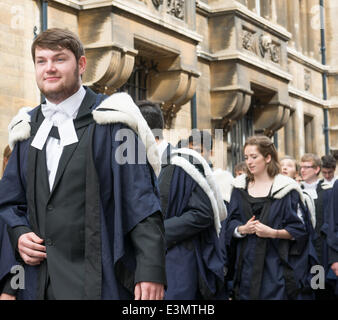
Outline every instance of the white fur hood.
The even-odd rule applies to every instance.
[[[303,193],[301,188],[297,182],[293,179],[287,176],[280,174],[278,174],[274,179],[271,192],[273,198],[277,199],[281,199],[291,191],[294,190],[298,192],[301,199],[304,204],[306,202],[305,201]],[[232,185],[236,188],[240,188],[244,189],[246,186],[246,174],[242,174],[234,179]]]
[[[222,197],[221,193],[213,175],[213,173],[207,162],[200,154],[195,151],[191,149],[185,148],[178,149],[172,150],[170,163],[180,167],[195,180],[202,189],[206,194],[210,200],[213,209],[214,219],[214,224],[217,235],[219,235],[220,230],[221,226],[220,222],[224,220],[227,215],[227,211],[224,203]],[[187,155],[192,157],[196,159],[203,167],[205,178],[203,176],[197,169],[197,168],[181,155]]]
[[[135,131],[145,146],[148,160],[153,168],[156,175],[158,176],[161,168],[159,155],[155,139],[151,130],[147,124],[140,111],[130,96],[125,93],[116,93],[106,99],[92,112],[94,120],[99,124],[111,124],[119,122],[125,124]],[[31,134],[31,130],[29,122],[31,118],[28,112],[34,109],[28,107],[24,107],[19,110],[17,115],[13,118],[8,127],[9,135],[9,145],[12,150],[16,142],[25,140],[29,138]]]
[[[232,183],[234,179],[234,178],[230,172],[225,170],[219,169],[217,169],[213,171],[213,175],[215,180],[219,187],[223,200],[229,203],[230,202],[232,187]]]
[[[29,114],[28,113],[34,108],[26,107],[22,107],[18,112],[16,116],[14,116],[8,126],[9,139],[8,141],[10,149],[13,150],[14,146],[17,141],[22,141],[28,139],[30,136],[31,128],[29,123],[31,118]]]
[[[161,167],[160,159],[156,142],[153,134],[146,121],[143,117],[139,109],[131,97],[131,96],[126,93],[115,93],[106,99],[92,112],[94,120],[99,124],[103,124],[124,123],[137,133],[141,140],[145,146],[148,160],[157,176],[159,175]],[[99,110],[101,109],[109,109],[107,110]]]

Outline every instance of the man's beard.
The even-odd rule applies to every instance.
[[[57,103],[59,103],[65,100],[72,95],[77,92],[80,86],[80,81],[78,80],[79,76],[79,69],[77,65],[73,75],[74,76],[74,80],[73,82],[66,86],[64,85],[56,91],[44,91],[43,88],[39,88],[41,92],[47,100],[53,102],[57,101]]]

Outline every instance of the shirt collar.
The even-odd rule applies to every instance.
[[[337,179],[338,178],[334,176],[330,181],[325,179],[324,177],[324,182],[331,185],[332,187],[334,183]]]
[[[317,185],[319,181],[319,178],[318,180],[312,183],[306,183],[304,180],[302,183],[306,189],[312,189],[310,188],[316,189],[317,187]]]
[[[83,86],[80,86],[79,90],[71,96],[66,99],[60,103],[56,105],[46,99],[46,105],[47,107],[52,106],[60,112],[65,114],[70,118],[71,118],[75,119],[79,110],[81,104],[85,96],[86,92],[86,91]]]

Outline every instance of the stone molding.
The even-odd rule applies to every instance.
[[[255,132],[260,131],[266,135],[272,137],[274,133],[284,126],[288,122],[290,115],[290,105],[281,104],[280,102],[273,102],[265,105],[259,106],[254,109],[254,120]]]
[[[148,77],[148,88],[147,99],[154,102],[161,102],[165,120],[165,127],[169,129],[171,126],[173,120],[183,105],[190,101],[196,90],[197,81],[199,74],[195,72],[181,69],[177,69],[175,70],[167,70],[160,72],[151,72]]]
[[[279,67],[273,64],[268,63],[255,55],[250,55],[245,52],[234,50],[225,50],[221,52],[215,53],[214,54],[200,50],[198,50],[197,53],[198,58],[206,60],[209,62],[218,61],[235,60],[242,63],[248,64],[253,67],[257,68],[274,76],[282,79],[288,82],[292,81],[293,78],[291,74],[285,71]]]
[[[84,84],[95,88],[101,92],[112,92],[126,82],[131,74],[133,69],[135,57],[137,54],[137,50],[122,48],[116,44],[111,43],[109,44],[96,44],[92,46],[90,45],[85,46],[86,54],[88,63],[86,72],[83,77]]]
[[[250,106],[251,101],[252,91],[238,85],[232,85],[230,86],[213,88],[210,93],[211,97],[211,117],[213,121],[214,125],[227,131],[229,129],[233,122],[243,117],[247,112]]]
[[[284,41],[289,41],[293,35],[283,27],[268,20],[258,15],[247,8],[247,7],[236,1],[230,1],[223,4],[208,5],[200,1],[196,0],[196,8],[200,13],[209,17],[233,13],[235,14],[244,20],[262,29],[266,32],[276,36]]]

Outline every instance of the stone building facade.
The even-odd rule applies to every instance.
[[[214,155],[212,159],[216,167],[229,168],[242,159],[242,147],[246,137],[255,133],[263,133],[273,138],[281,155],[288,154],[299,159],[304,152],[312,152],[322,155],[329,152],[338,154],[338,18],[338,4],[335,0],[99,0],[0,0],[0,152],[7,143],[7,127],[10,120],[22,106],[34,106],[40,103],[40,94],[35,84],[34,68],[30,53],[30,45],[36,34],[46,27],[66,27],[78,34],[85,45],[88,67],[83,79],[85,84],[98,91],[110,94],[116,91],[128,91],[135,100],[146,99],[161,103],[165,115],[167,139],[175,144],[180,138],[186,138],[193,127],[210,130],[214,139]]]

